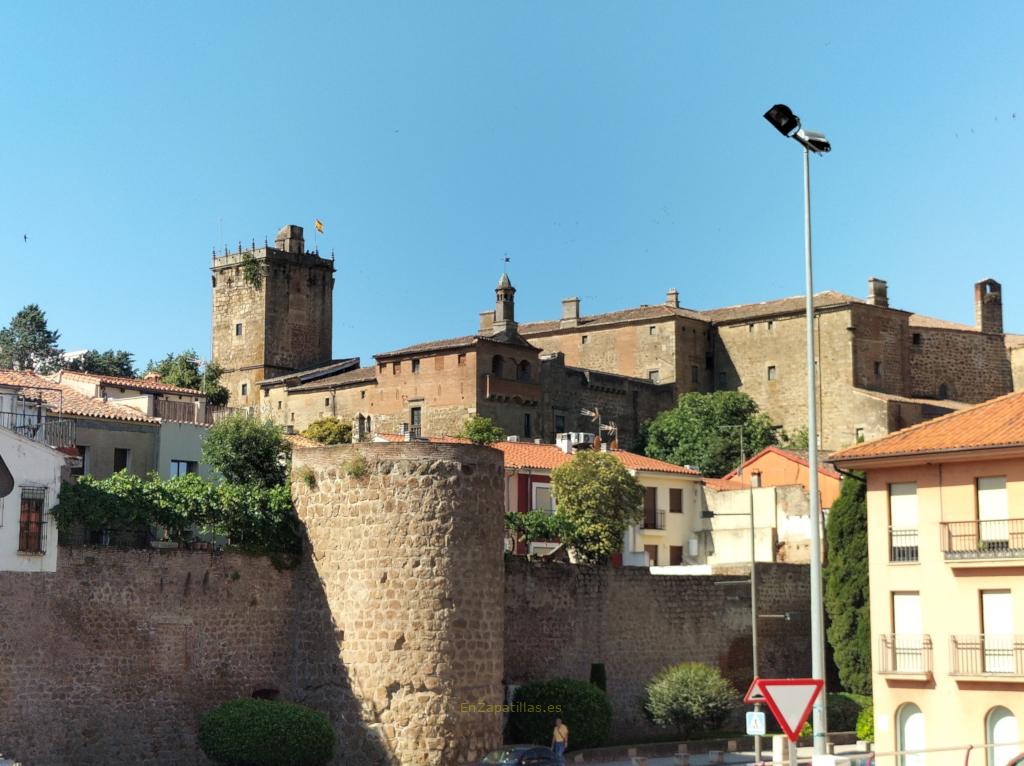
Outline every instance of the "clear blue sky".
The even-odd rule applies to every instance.
[[[686,307],[705,308],[797,294],[803,290],[801,161],[798,146],[778,135],[760,116],[774,102],[789,103],[809,127],[827,132],[835,151],[812,162],[817,287],[864,295],[868,276],[886,278],[893,306],[973,324],[972,283],[988,276],[1003,282],[1007,329],[1024,332],[1022,244],[1024,157],[1024,7],[1020,3],[474,2],[419,3],[3,3],[0,98],[5,111],[0,143],[0,323],[31,301],[43,306],[67,349],[125,347],[139,362],[190,346],[209,354],[210,249],[270,237],[284,223],[326,222],[320,252],[336,252],[335,355],[362,355],[476,330],[508,253],[521,321],[556,317],[562,297],[580,295],[584,314],[661,301],[676,286]]]

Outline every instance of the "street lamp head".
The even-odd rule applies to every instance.
[[[826,153],[831,151],[831,147],[830,143],[823,133],[811,131],[799,128],[793,137],[802,145],[810,151],[816,153]]]
[[[791,138],[800,127],[800,120],[787,105],[777,104],[772,107],[764,114],[764,118],[783,135]]]

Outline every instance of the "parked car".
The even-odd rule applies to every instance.
[[[481,759],[466,766],[555,766],[559,763],[557,757],[550,748],[531,745],[506,745],[489,753]]]

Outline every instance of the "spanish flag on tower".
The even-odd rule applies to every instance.
[[[321,220],[315,217],[314,222],[316,230],[320,233],[324,233],[324,226]]]

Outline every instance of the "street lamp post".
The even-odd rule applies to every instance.
[[[817,461],[818,447],[815,356],[814,349],[813,281],[810,208],[810,178],[809,155],[827,153],[832,147],[823,134],[803,129],[799,119],[786,105],[776,104],[763,115],[782,135],[795,140],[803,147],[805,242],[807,388],[810,540],[812,677],[824,680],[824,624],[821,561],[821,545]],[[814,754],[825,754],[827,725],[826,695],[823,691],[815,700],[813,711]]]

